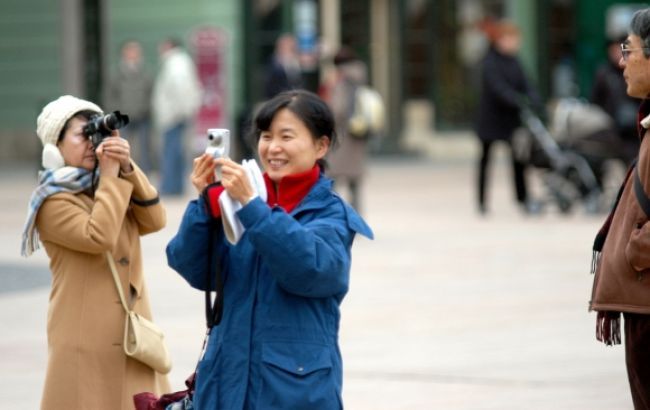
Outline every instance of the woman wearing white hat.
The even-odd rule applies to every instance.
[[[52,281],[47,329],[49,356],[44,391],[41,403],[41,409],[133,409],[132,395],[144,391],[163,393],[169,390],[167,378],[141,363],[126,356],[122,346],[125,316],[105,252],[110,252],[117,265],[117,272],[131,309],[150,319],[151,311],[141,263],[140,236],[162,229],[166,222],[165,211],[159,201],[157,192],[145,175],[130,158],[129,143],[115,130],[95,149],[82,127],[94,116],[103,112],[96,104],[70,96],[63,96],[47,104],[37,119],[37,133],[43,144],[43,170],[39,176],[39,185],[31,196],[22,242],[22,254],[27,257],[37,249],[40,240],[49,256]]]

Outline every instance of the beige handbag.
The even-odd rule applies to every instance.
[[[107,257],[120,299],[126,313],[123,345],[125,354],[145,364],[161,374],[168,374],[172,366],[170,356],[164,341],[164,335],[161,329],[156,325],[142,316],[129,309],[126,303],[113,258],[109,251],[105,253]]]

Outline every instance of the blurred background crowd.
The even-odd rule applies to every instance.
[[[567,97],[591,98],[598,66],[607,61],[607,42],[625,35],[631,13],[639,7],[638,3],[618,0],[403,0],[319,0],[208,0],[143,2],[86,0],[63,0],[55,2],[28,0],[3,3],[2,44],[3,63],[0,67],[0,124],[0,156],[37,160],[39,150],[37,138],[33,138],[34,119],[44,103],[62,94],[72,94],[102,103],[104,110],[120,109],[137,119],[133,132],[152,133],[142,144],[159,147],[162,132],[146,123],[149,99],[136,95],[146,93],[160,69],[159,51],[162,40],[175,38],[194,60],[203,90],[201,108],[192,120],[193,134],[202,135],[205,127],[232,128],[236,133],[253,106],[276,91],[267,83],[278,86],[278,66],[287,67],[288,82],[317,92],[332,79],[334,56],[343,44],[353,49],[367,66],[368,81],[380,92],[386,104],[386,136],[372,147],[375,152],[426,151],[430,140],[444,131],[471,129],[478,102],[479,64],[489,45],[486,29],[493,20],[508,19],[521,28],[520,61],[546,104]],[[157,156],[147,157],[145,148],[139,161],[145,169],[156,169]],[[245,145],[236,148],[245,153]]]

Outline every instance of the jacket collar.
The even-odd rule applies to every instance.
[[[638,122],[638,129],[639,135],[642,139],[646,129],[650,128],[650,99],[644,99],[640,105],[637,118]]]
[[[347,225],[350,229],[371,239],[375,237],[372,230],[356,211],[343,201],[332,189],[332,180],[321,174],[320,165],[316,165],[309,171],[284,177],[276,186],[265,172],[264,177],[268,195],[267,203],[271,206],[279,206],[295,217],[300,213],[311,210],[324,208],[338,201],[342,204],[345,214]]]

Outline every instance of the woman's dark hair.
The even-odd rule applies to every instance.
[[[630,33],[637,36],[641,39],[644,54],[646,58],[650,57],[650,8],[646,8],[635,12],[632,18],[630,25]]]
[[[78,118],[80,117],[88,121],[95,116],[100,113],[90,110],[83,110],[76,113],[69,118],[65,123],[61,130],[57,139],[57,143],[61,142],[67,130],[69,129],[71,120],[74,118]]]
[[[260,138],[261,133],[269,130],[273,119],[280,110],[285,108],[289,110],[301,120],[309,130],[314,140],[317,140],[324,136],[330,140],[330,150],[336,145],[337,139],[333,114],[327,104],[319,97],[315,94],[311,92],[303,90],[291,90],[280,93],[263,104],[257,113],[252,125],[252,141],[258,142]],[[321,158],[318,162],[322,169],[325,167],[325,163]]]

